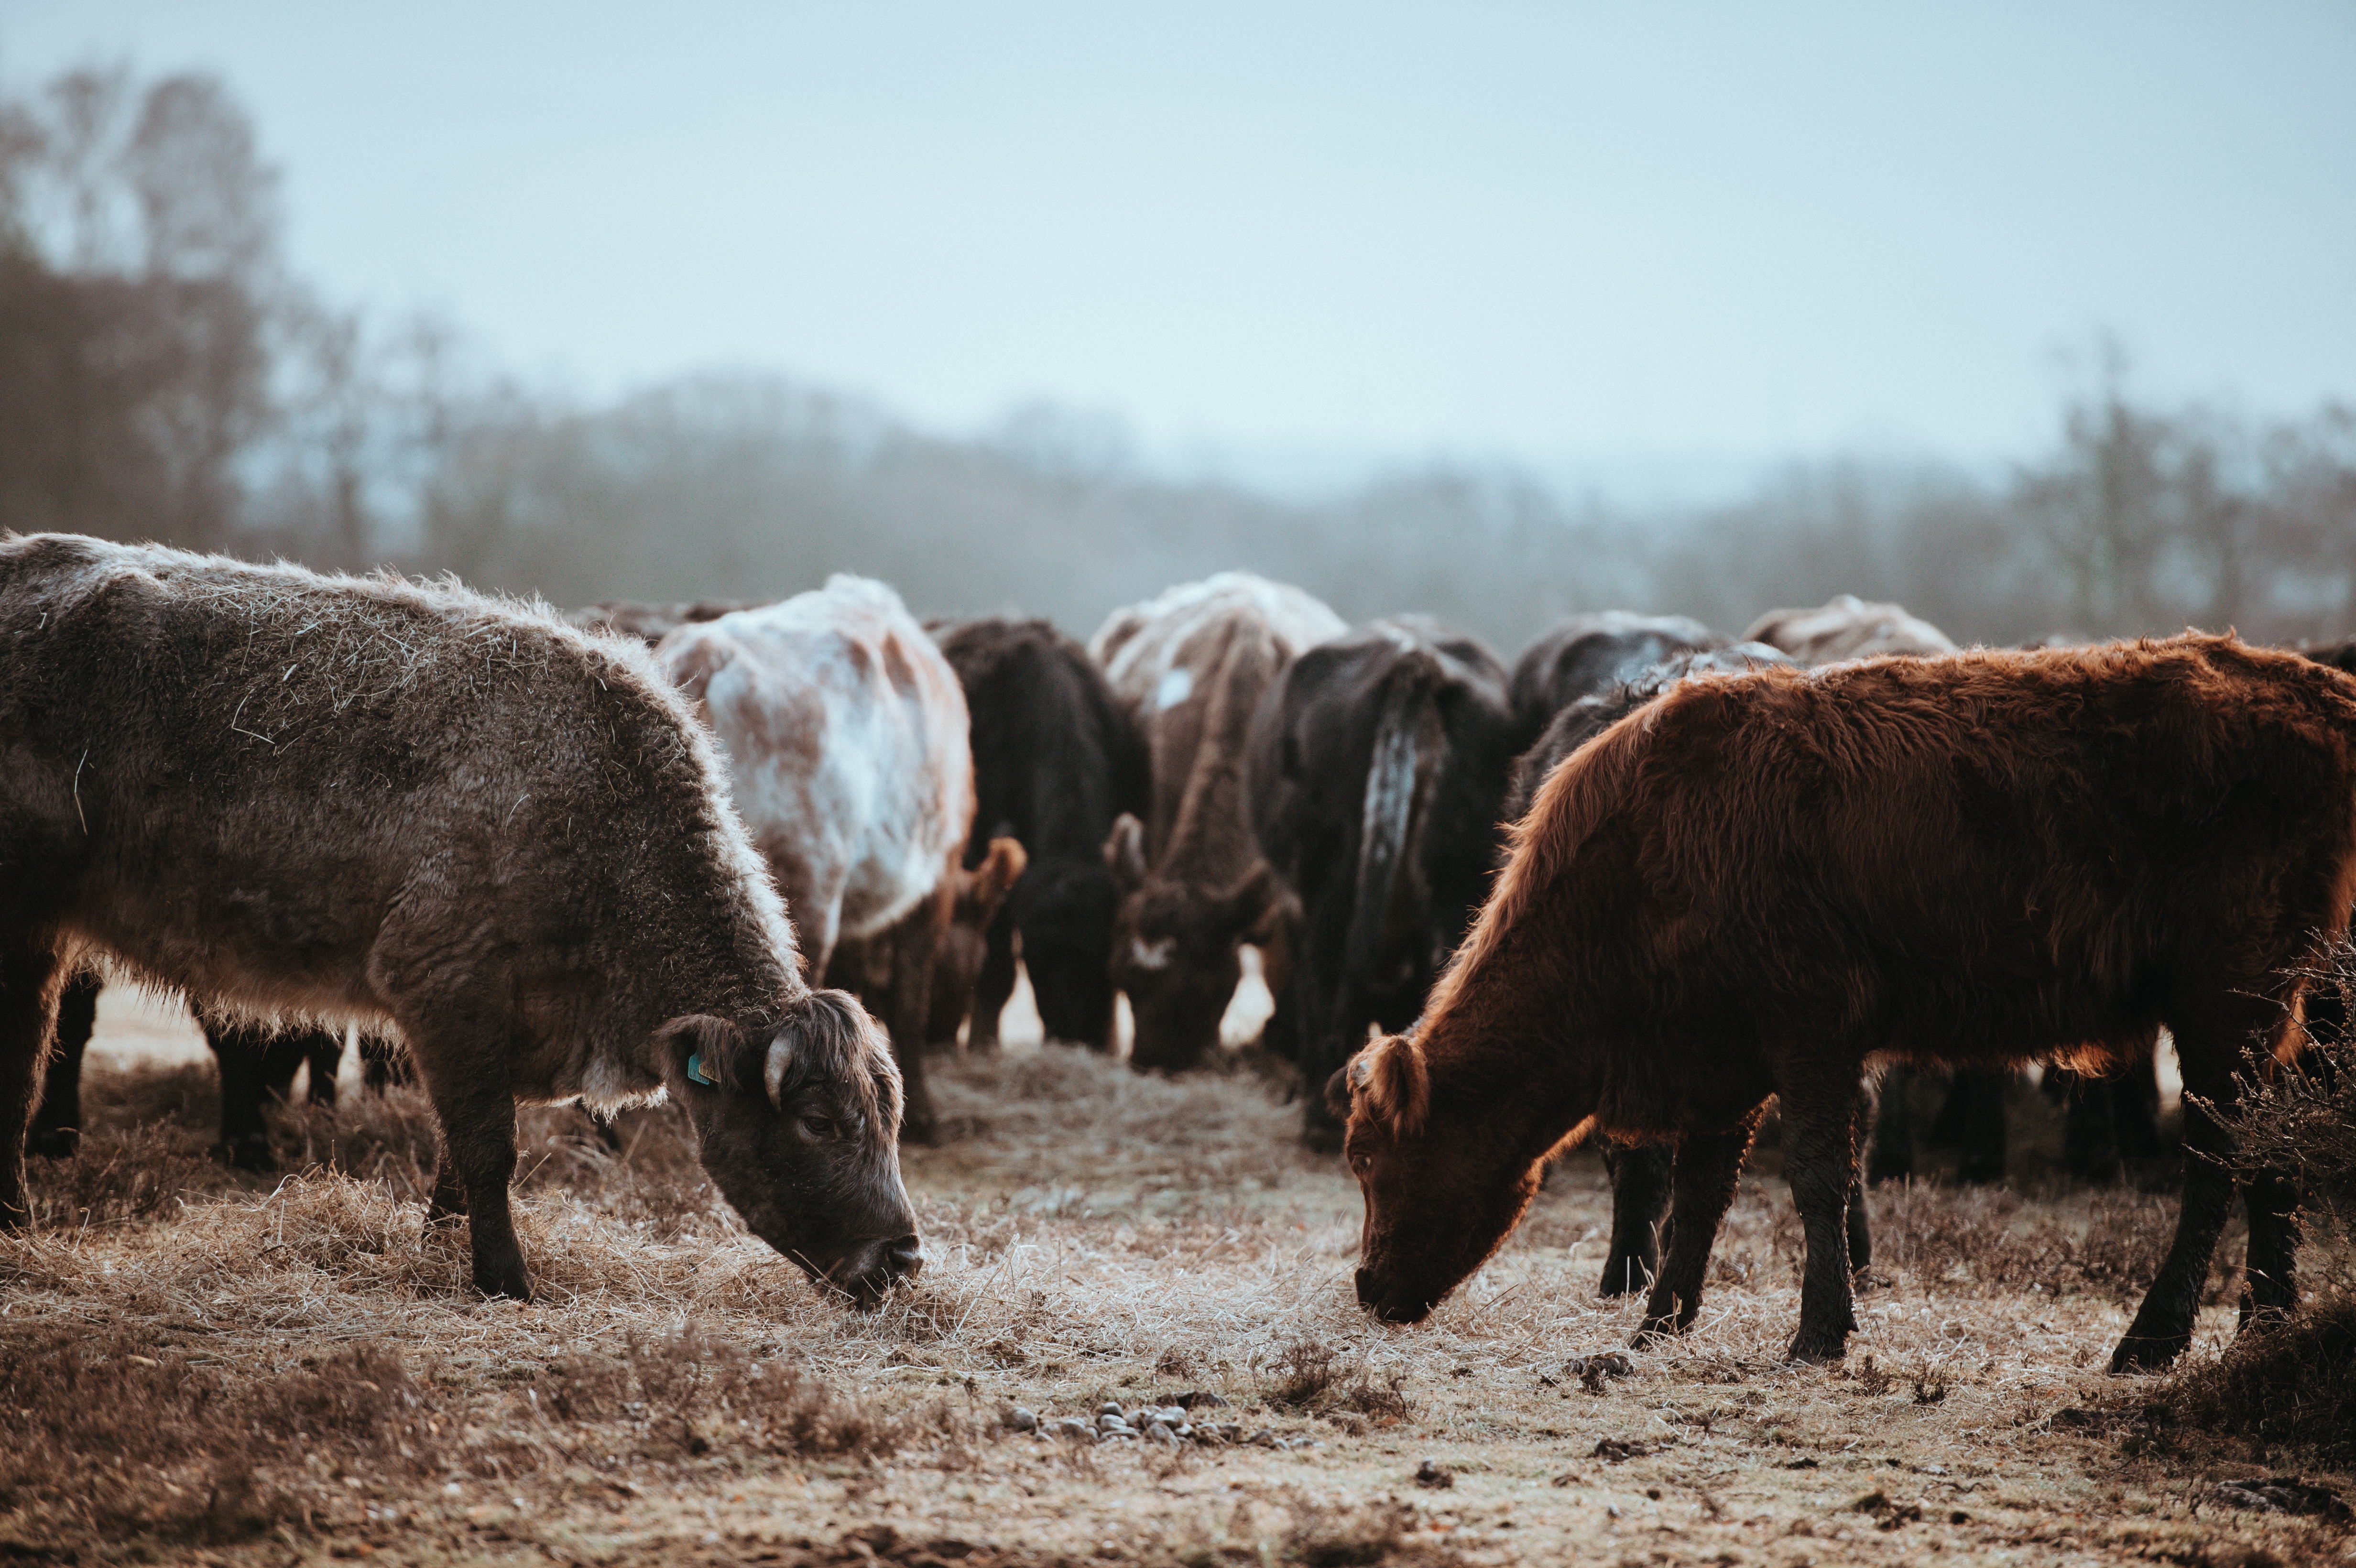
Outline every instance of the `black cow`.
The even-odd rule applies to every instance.
[[[1567,617],[1531,644],[1515,663],[1509,688],[1511,708],[1526,737],[1535,737],[1561,711],[1578,700],[1631,683],[1677,655],[1727,647],[1731,640],[1690,617],[1644,615],[1621,609]]]
[[[1262,853],[1293,895],[1284,917],[1291,962],[1286,1019],[1270,1021],[1270,1043],[1294,1055],[1306,1077],[1304,1140],[1318,1148],[1338,1148],[1342,1128],[1318,1088],[1365,1042],[1369,1024],[1393,1030],[1408,1026],[1485,895],[1499,837],[1499,811],[1515,733],[1503,666],[1481,642],[1407,616],[1304,651],[1263,698],[1253,719],[1248,752],[1254,826]]]
[[[265,1098],[285,1099],[298,1067],[311,1066],[306,1097],[312,1104],[333,1105],[344,1042],[334,1033],[313,1027],[274,1032],[250,1025],[206,1017],[199,1011],[199,1023],[220,1067],[222,1157],[238,1168],[266,1173],[277,1168],[263,1115]],[[70,982],[60,997],[56,1045],[45,1072],[42,1096],[28,1132],[27,1152],[50,1158],[70,1158],[79,1149],[82,1123],[80,1079],[86,1048],[94,1028],[101,981],[85,972]],[[381,1065],[372,1057],[369,1065],[372,1080]]]
[[[995,1046],[1001,1012],[1015,987],[1015,933],[1046,1036],[1107,1050],[1111,1046],[1114,992],[1108,967],[1118,891],[1102,849],[1120,814],[1150,811],[1151,779],[1145,741],[1085,648],[1044,620],[980,619],[926,626],[960,680],[969,709],[977,806],[966,864],[977,867],[991,838],[1011,836],[1022,844],[1029,861],[989,929],[987,955],[972,995],[969,1047]],[[929,1031],[936,1039],[954,1037],[957,1021],[937,1010]]]

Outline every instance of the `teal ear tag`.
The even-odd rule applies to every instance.
[[[717,1082],[703,1070],[701,1052],[691,1053],[687,1064],[687,1073],[691,1081],[708,1086],[718,1087]]]

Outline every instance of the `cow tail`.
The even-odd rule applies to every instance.
[[[1387,684],[1365,784],[1353,903],[1337,997],[1335,1024],[1342,1031],[1363,1030],[1381,939],[1396,880],[1407,853],[1419,793],[1424,709],[1430,684],[1423,660],[1409,660],[1399,665]],[[1354,1055],[1364,1042],[1362,1036],[1334,1041],[1335,1065]]]

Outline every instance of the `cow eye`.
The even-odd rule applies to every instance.
[[[820,1114],[808,1113],[798,1118],[803,1129],[811,1138],[823,1140],[834,1138],[839,1131],[839,1124],[831,1118]]]
[[[1347,1162],[1354,1174],[1363,1176],[1371,1163],[1368,1157],[1364,1151],[1353,1151],[1346,1156]]]

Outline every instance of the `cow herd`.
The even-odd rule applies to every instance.
[[[938,1133],[923,1072],[926,1048],[991,1049],[1021,964],[1049,1036],[1110,1051],[1125,995],[1132,1066],[1183,1072],[1213,1053],[1251,944],[1276,1001],[1264,1043],[1301,1070],[1304,1142],[1344,1152],[1367,1203],[1358,1294],[1383,1318],[1416,1320],[1483,1261],[1517,1221],[1550,1157],[1585,1136],[1606,1138],[1617,1209],[1605,1289],[1648,1289],[1644,1338],[1692,1323],[1718,1225],[1771,1097],[1807,1242],[1798,1357],[1837,1357],[1853,1323],[1849,1275],[1867,1252],[1859,1170],[1872,1072],[1894,1061],[1990,1075],[2036,1059],[2131,1068],[2171,1031],[2190,1091],[2230,1104],[2249,1048],[2296,1055],[2298,966],[2345,925],[2356,887],[2356,689],[2343,652],[2285,655],[2223,639],[1967,653],[1893,605],[1771,612],[1736,640],[1686,618],[1603,613],[1562,623],[1506,667],[1481,641],[1410,614],[1354,629],[1301,589],[1226,572],[1115,612],[1085,646],[1038,620],[916,621],[889,587],[849,576],[776,604],[603,605],[565,617],[449,586],[335,577],[58,535],[0,539],[0,1228],[27,1220],[22,1147],[70,1155],[96,972],[140,978],[191,996],[223,1064],[224,1145],[243,1164],[269,1161],[259,1104],[304,1061],[329,1086],[341,1028],[403,1047],[444,1130],[433,1212],[467,1220],[479,1288],[530,1295],[508,1212],[516,1101],[580,1100],[597,1113],[665,1093],[685,1105],[705,1168],[750,1229],[825,1284],[873,1302],[921,1264],[895,1146]],[[2176,1243],[2114,1365],[2162,1365],[2180,1350],[2233,1186],[2222,1165],[2190,1161]],[[2275,1177],[2252,1182],[2249,1316],[2289,1309],[2296,1190]],[[2222,1153],[2222,1123],[2193,1111],[2187,1143]]]

